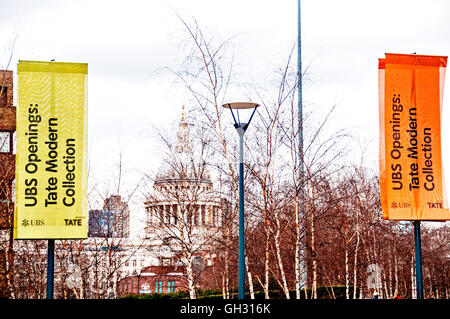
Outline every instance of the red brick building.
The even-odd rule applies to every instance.
[[[8,298],[10,294],[9,283],[12,266],[7,266],[13,264],[13,254],[12,252],[13,236],[12,232],[14,215],[13,190],[13,183],[15,176],[15,156],[13,152],[14,148],[14,138],[16,127],[16,109],[13,105],[13,72],[0,70],[0,298]]]
[[[150,266],[142,269],[140,274],[136,273],[121,280],[118,285],[118,296],[124,296],[130,294],[135,294],[140,293],[140,294],[163,293],[173,293],[181,291],[187,291],[186,272],[184,266]]]
[[[142,294],[165,293],[177,293],[182,291],[189,292],[185,266],[150,266],[142,268],[140,274],[136,273],[121,279],[118,284],[118,296],[120,297],[132,294]],[[214,266],[206,265],[196,269],[196,278],[197,288],[206,289],[213,289],[218,287],[214,281]]]

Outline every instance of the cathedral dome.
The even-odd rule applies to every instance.
[[[175,146],[173,154],[167,158],[164,159],[157,172],[154,184],[159,185],[166,183],[178,183],[183,182],[212,184],[210,175],[205,166],[205,163],[201,163],[196,160],[191,148],[188,124],[185,119],[184,107],[183,105],[181,120],[179,124],[177,135],[177,142]]]

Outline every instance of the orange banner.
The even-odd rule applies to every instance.
[[[379,60],[379,66],[380,154],[380,184],[381,202],[384,218],[395,220],[450,220],[450,214],[447,202],[441,156],[441,115],[445,70],[447,62],[447,57],[441,56],[433,56],[398,54],[386,54],[385,58]]]

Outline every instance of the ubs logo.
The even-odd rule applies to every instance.
[[[32,226],[45,226],[45,224],[44,220],[40,219],[34,219],[30,220],[26,219],[23,219],[21,225],[25,227]]]
[[[395,209],[400,208],[409,208],[411,207],[410,203],[406,202],[392,202],[391,204],[391,208]]]

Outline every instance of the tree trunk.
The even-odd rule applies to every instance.
[[[359,232],[359,224],[357,227],[357,234],[355,250],[354,258],[353,281],[353,286],[354,284],[353,291],[353,299],[356,299],[357,293],[357,284],[358,286],[357,277],[357,270],[358,262],[357,264],[358,258],[358,253],[360,237]]]
[[[391,242],[389,245],[388,268],[388,280],[386,285],[388,286],[387,289],[387,295],[389,299],[391,299],[393,298],[392,281],[392,263],[391,258],[392,260],[392,255]]]
[[[277,229],[275,235],[275,244],[277,259],[279,269],[282,283],[282,288],[284,293],[286,297],[286,299],[290,299],[289,290],[284,269],[281,256],[280,241],[280,225],[278,213],[276,213],[275,216],[276,223],[277,225]]]
[[[225,282],[225,275],[222,275],[222,293],[223,299],[227,299],[226,297]]]
[[[414,254],[413,252],[411,259],[411,287],[412,299],[417,299],[416,281],[415,270],[415,263]]]
[[[186,267],[188,283],[189,295],[190,299],[196,299],[195,285],[194,282],[194,274],[192,264],[192,258],[186,258],[187,260]]]
[[[356,241],[354,257],[354,263],[353,268],[354,266],[353,273],[353,297],[354,301],[356,299],[358,282],[357,281],[357,275],[358,257],[360,238],[360,217],[357,210],[357,215],[356,236]],[[361,204],[358,197],[358,202],[361,209]]]
[[[228,249],[225,249],[225,261],[223,279],[223,295],[224,299],[229,299],[229,272],[228,257],[229,259]]]
[[[14,258],[13,237],[13,232],[11,228],[10,233],[10,238],[7,250],[5,250],[6,256],[5,255],[6,267],[6,272],[7,284],[9,288],[9,294],[12,299],[15,299],[15,289],[13,289],[14,285],[14,266],[13,268],[14,262]]]
[[[302,272],[301,265],[301,232],[300,225],[299,202],[299,196],[297,195],[295,199],[295,227],[296,231],[295,252],[295,283],[296,295],[296,299],[300,299],[301,297],[301,279],[302,275],[301,270]]]
[[[383,279],[384,293],[385,298],[389,299],[390,298],[388,290],[388,281],[386,276],[386,272],[384,271],[382,271],[382,275],[384,280]]]
[[[249,265],[247,256],[245,256],[245,264],[248,278],[249,288],[250,295],[251,299],[255,299],[253,283],[252,279],[252,275],[250,271],[249,270]]]
[[[398,269],[398,262],[397,257],[394,251],[394,274],[395,284],[394,291],[394,295],[397,296],[399,295],[399,286]]]
[[[311,299],[317,299],[317,263],[315,245],[315,233],[314,216],[314,212],[313,215],[311,219],[311,247],[312,267],[312,288],[311,292],[312,294]]]
[[[265,279],[263,287],[264,292],[265,296],[265,299],[269,299],[269,269],[269,258],[270,253],[269,248],[270,248],[269,235],[268,230],[266,230],[266,236],[265,255]],[[267,228],[269,227],[267,226],[266,226]]]
[[[346,242],[345,251],[345,273],[346,291],[346,299],[349,299],[349,273],[348,256],[348,247]]]

